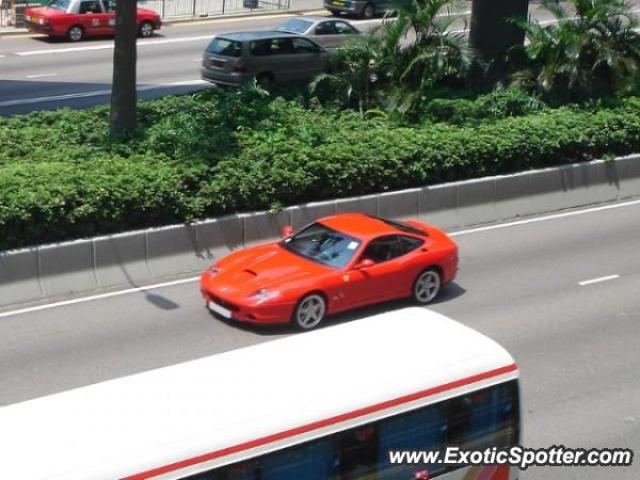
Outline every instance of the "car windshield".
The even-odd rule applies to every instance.
[[[353,257],[361,244],[361,241],[355,238],[331,229],[319,223],[315,223],[305,228],[295,235],[284,240],[279,244],[284,248],[289,251],[319,263],[335,268],[342,268],[346,266]]]
[[[51,0],[48,5],[48,7],[58,10],[66,12],[70,4],[70,0]]]
[[[234,41],[228,39],[222,38],[214,38],[211,42],[207,48],[207,52],[223,56],[237,57],[241,56],[242,47],[240,42]]]
[[[306,32],[313,23],[305,20],[297,19],[289,19],[281,25],[278,29],[280,31],[284,31],[296,33],[300,33],[301,34]]]

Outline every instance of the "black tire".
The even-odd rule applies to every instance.
[[[143,21],[140,25],[138,31],[138,36],[144,38],[148,38],[154,35],[153,23],[147,21]]]
[[[331,15],[336,16],[336,17],[340,16],[341,12],[339,11],[334,10],[330,10]]]
[[[264,72],[256,76],[256,83],[262,88],[266,90],[267,90],[273,86],[274,82],[274,78],[272,74],[267,72]]]
[[[363,9],[361,17],[364,19],[372,19],[375,15],[375,7],[373,3],[367,3]]]
[[[314,329],[323,321],[326,316],[327,306],[327,302],[324,296],[319,293],[310,293],[301,298],[297,304],[293,312],[292,323],[295,328],[302,331],[308,331]]]
[[[417,276],[412,287],[412,296],[415,302],[421,305],[426,305],[435,299],[438,295],[442,286],[442,278],[440,272],[435,268],[431,267],[424,270]]]
[[[73,25],[68,29],[67,34],[67,39],[72,42],[77,42],[81,41],[84,37],[84,30],[81,26],[77,25]]]

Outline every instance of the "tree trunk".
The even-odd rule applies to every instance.
[[[112,92],[111,101],[110,130],[112,136],[121,138],[133,133],[136,128],[136,88],[137,32],[136,19],[137,5],[136,0],[117,0],[116,7],[115,46],[114,51]]]
[[[481,88],[489,88],[502,78],[504,74],[504,56],[511,47],[524,44],[525,32],[511,21],[515,19],[523,21],[527,19],[529,0],[473,0],[471,18],[469,41],[471,47],[474,51],[476,62],[469,79],[471,85]]]

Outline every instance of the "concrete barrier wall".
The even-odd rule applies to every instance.
[[[640,195],[640,154],[609,161],[596,161],[502,176],[490,177],[407,190],[294,206],[277,213],[259,212],[226,216],[185,225],[178,225],[12,251],[0,252],[0,307],[82,292],[86,292],[122,286],[136,286],[174,276],[199,272],[217,259],[236,249],[278,238],[282,226],[291,225],[297,229],[321,217],[343,212],[356,211],[393,218],[415,218],[449,229],[513,219],[518,217],[622,199]]]

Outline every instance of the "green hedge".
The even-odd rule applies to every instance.
[[[397,189],[584,160],[608,154],[623,154],[640,150],[640,98],[629,98],[601,107],[548,109],[529,115],[461,125],[428,121],[416,127],[398,126],[381,119],[365,120],[355,113],[305,109],[297,103],[266,97],[258,92],[223,93],[212,91],[191,96],[175,97],[141,104],[140,113],[141,135],[126,144],[112,143],[106,138],[108,111],[103,107],[82,111],[65,110],[0,119],[0,249],[4,249],[183,221],[240,210],[261,209],[316,200]]]

